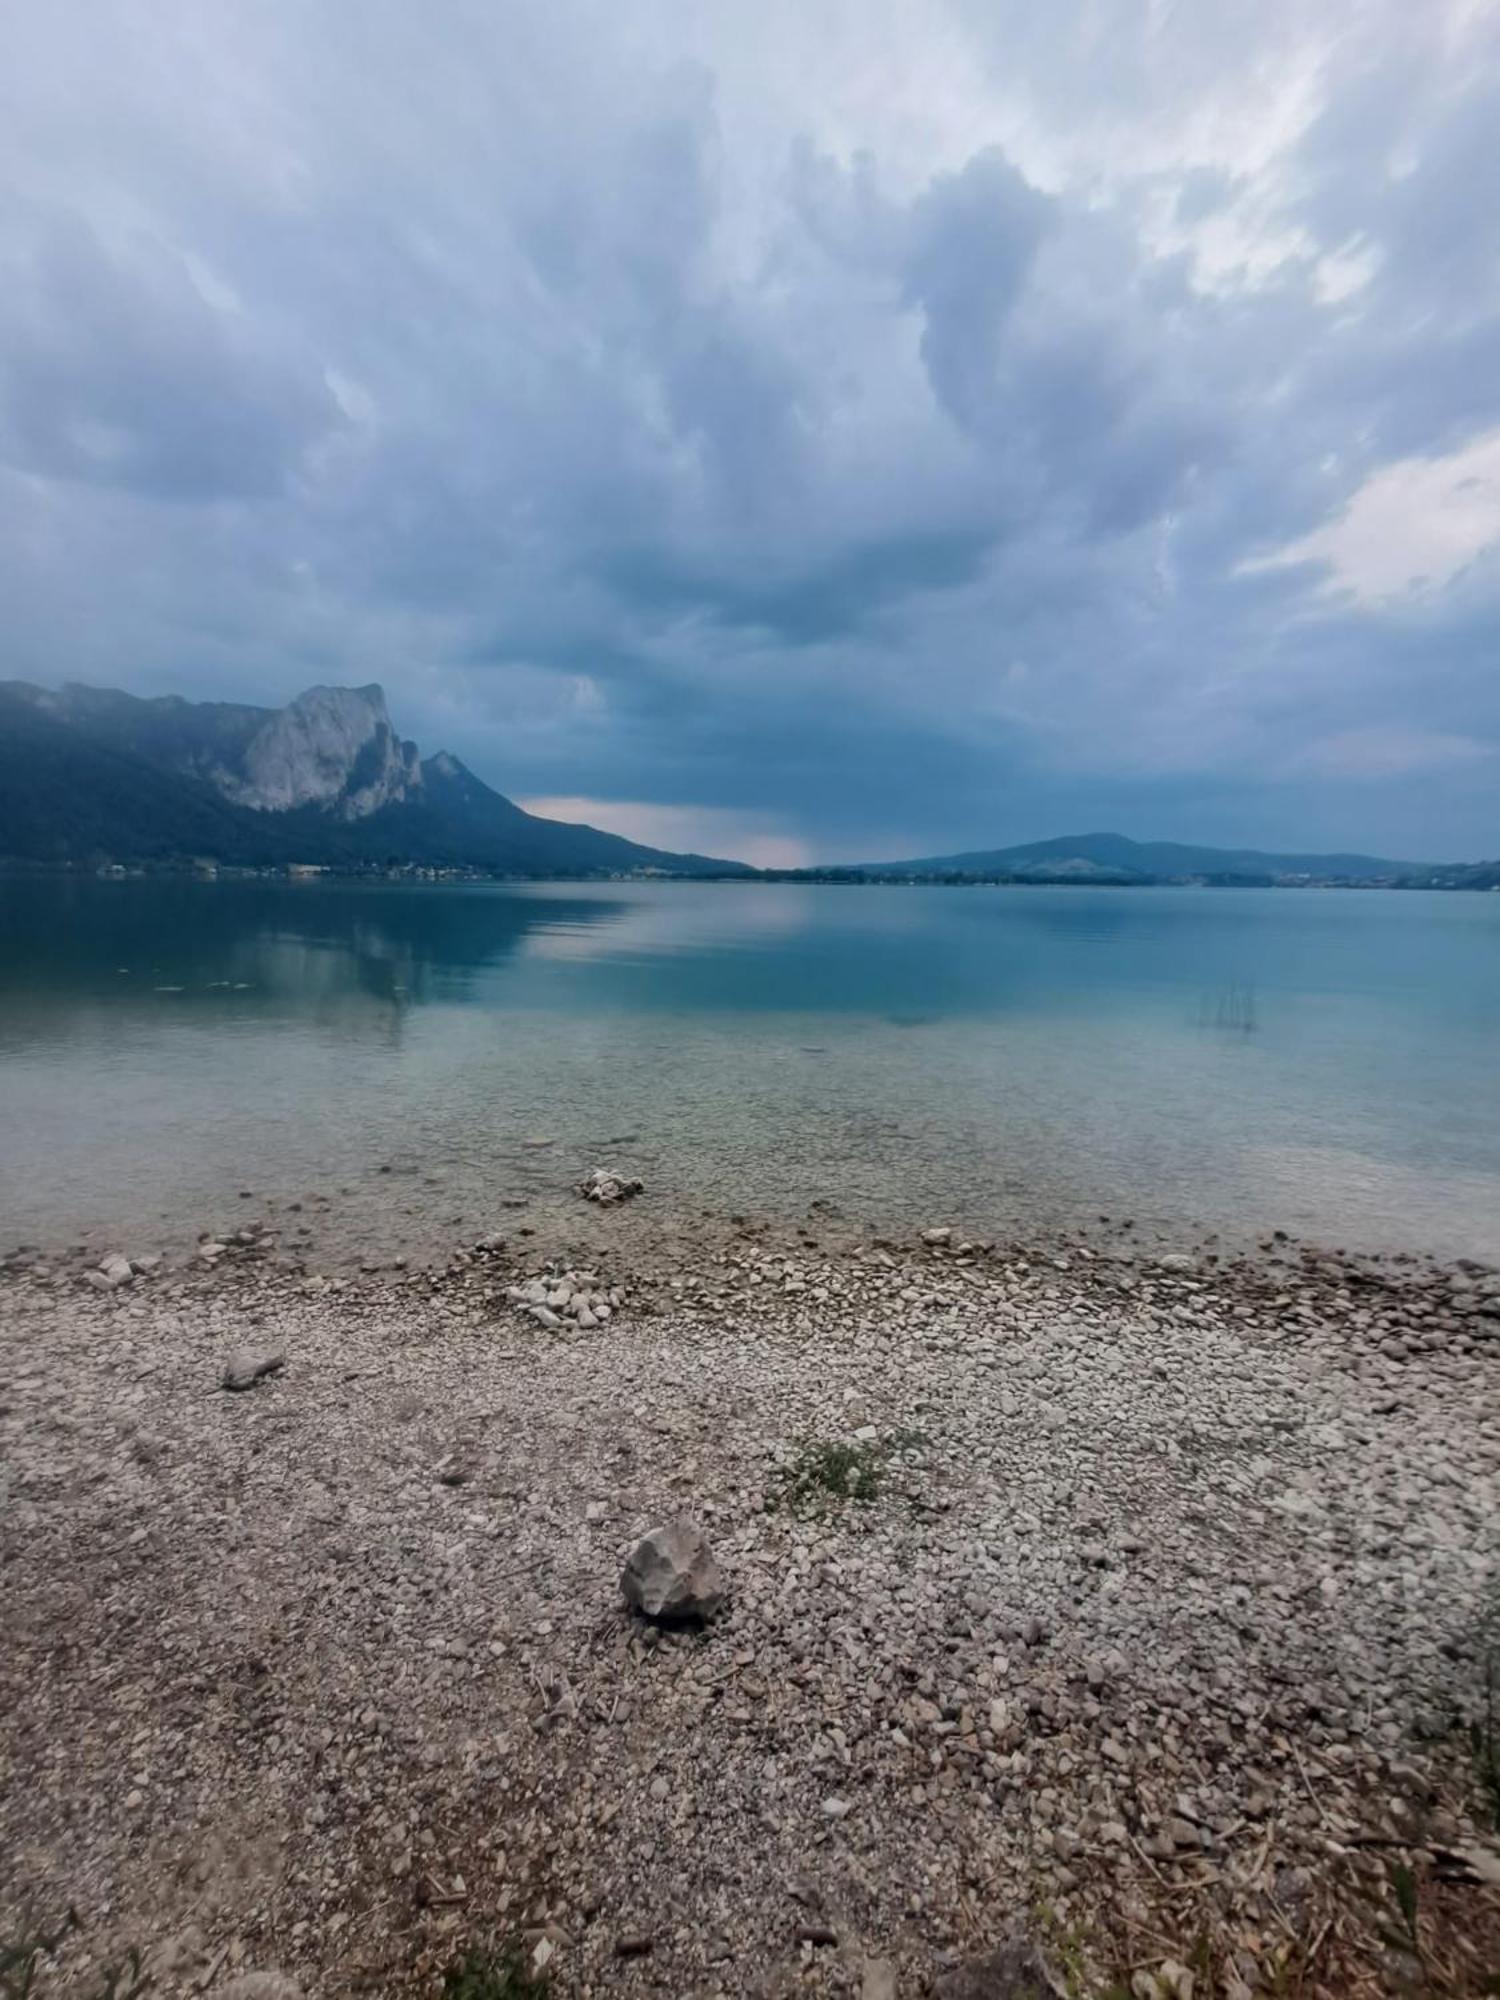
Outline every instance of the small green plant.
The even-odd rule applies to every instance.
[[[0,2000],[27,2000],[33,1989],[38,1959],[55,1953],[71,1932],[84,1929],[76,1911],[70,1907],[54,1932],[29,1929],[11,1944],[0,1945]],[[143,1970],[140,1950],[132,1945],[121,1963],[100,1970],[97,1987],[89,1989],[87,2000],[139,2000],[152,1983],[150,1975]]]
[[[1413,1870],[1407,1864],[1393,1860],[1387,1864],[1387,1878],[1395,1900],[1399,1924],[1381,1924],[1379,1933],[1384,1943],[1420,1962],[1423,1956],[1419,1930],[1419,1912],[1417,1880]]]
[[[835,1501],[852,1500],[864,1504],[876,1499],[881,1489],[890,1448],[876,1440],[822,1442],[809,1440],[801,1444],[791,1462],[776,1469],[773,1501],[795,1515],[815,1511]]]
[[[1092,1988],[1085,1933],[1079,1926],[1064,1924],[1050,1903],[1042,1903],[1037,1910],[1037,1922],[1067,2000],[1089,2000]]]
[[[152,1983],[150,1975],[144,1972],[139,1948],[131,1946],[121,1964],[104,1968],[100,1974],[100,1983],[96,1992],[90,1996],[90,2000],[139,2000]]]
[[[81,1927],[77,1913],[70,1908],[55,1931],[49,1933],[28,1927],[15,1941],[0,1946],[0,2000],[26,2000],[32,1991],[38,1958],[53,1954],[72,1931]]]
[[[1475,1773],[1493,1827],[1500,1832],[1500,1685],[1500,1668],[1494,1647],[1486,1652],[1482,1711],[1470,1722],[1469,1733]]]
[[[547,1979],[532,1969],[524,1945],[513,1939],[498,1949],[473,1948],[444,1975],[443,2000],[544,2000],[549,1990]]]

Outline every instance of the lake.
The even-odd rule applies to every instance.
[[[588,1166],[613,1163],[645,1177],[649,1210],[804,1216],[813,1200],[832,1201],[846,1218],[900,1228],[937,1219],[1003,1238],[1131,1218],[1147,1240],[1185,1242],[1211,1231],[1238,1245],[1275,1226],[1333,1245],[1500,1259],[1500,896],[1343,891],[922,888],[656,883],[464,885],[14,879],[0,883],[0,1241],[170,1243],[243,1218],[242,1189],[261,1201],[333,1196],[345,1250],[413,1250],[506,1223],[505,1201],[548,1210]]]

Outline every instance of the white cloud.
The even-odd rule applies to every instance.
[[[1314,280],[1318,296],[1324,303],[1335,304],[1354,298],[1374,277],[1379,268],[1380,260],[1378,251],[1368,243],[1356,239],[1338,249],[1324,254],[1315,267]]]
[[[1376,605],[1409,592],[1441,589],[1478,557],[1500,543],[1500,429],[1448,455],[1434,458],[1410,458],[1388,465],[1368,479],[1335,520],[1273,554],[1244,563],[1247,573],[1310,563],[1326,567],[1325,591],[1346,595],[1361,604]]]

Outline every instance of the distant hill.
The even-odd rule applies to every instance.
[[[283,709],[138,696],[71,684],[59,690],[0,682],[0,859],[43,864],[166,863],[199,858],[248,867],[305,862],[339,868],[378,864],[453,867],[523,875],[600,875],[648,871],[677,875],[749,875],[743,863],[653,849],[588,826],[554,821],[525,812],[444,752],[427,759],[395,734],[380,687],[310,689]]]
[[[595,828],[537,817],[491,788],[447,751],[426,758],[395,732],[381,687],[315,687],[282,708],[155,698],[72,683],[58,689],[0,681],[0,862],[88,867],[109,863],[168,865],[198,859],[252,867],[316,864],[340,870],[412,865],[539,877],[655,873],[679,876],[751,876],[744,863],[650,848]],[[1234,883],[1310,880],[1481,889],[1500,887],[1500,863],[1421,865],[1357,854],[1285,853],[1150,842],[1099,832],[995,849],[801,872],[805,878],[939,878],[1132,884],[1183,880]]]
[[[1493,891],[1500,890],[1500,859],[1469,864],[1458,864],[1418,869],[1410,879],[1410,885],[1438,888]]]
[[[1126,883],[1192,879],[1266,881],[1300,877],[1357,882],[1396,880],[1430,872],[1413,864],[1358,854],[1298,854],[1222,849],[1166,842],[1138,842],[1112,832],[1068,836],[1017,846],[906,861],[860,864],[860,873],[878,876],[1001,876],[1020,880],[1087,881]]]

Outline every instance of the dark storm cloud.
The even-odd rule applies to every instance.
[[[989,528],[975,527],[947,532],[917,530],[864,544],[852,543],[814,567],[796,567],[787,575],[737,573],[731,566],[717,572],[673,563],[670,552],[649,544],[612,551],[599,562],[599,575],[624,597],[668,611],[692,612],[725,625],[761,630],[789,646],[807,646],[853,635],[868,627],[882,607],[920,593],[948,589],[975,579],[993,539]]]
[[[911,214],[903,296],[922,311],[921,355],[935,394],[954,419],[965,428],[986,424],[1003,370],[1006,325],[1030,277],[1037,248],[1054,219],[1054,205],[1036,192],[1002,154],[994,150],[971,160],[958,174],[941,177],[919,198]]]
[[[18,283],[7,295],[0,344],[4,362],[4,422],[13,464],[39,476],[132,489],[158,499],[189,501],[273,495],[289,487],[303,453],[342,420],[315,358],[286,352],[259,333],[249,338],[201,296],[179,256],[149,237],[111,255],[84,224],[67,217],[40,221]]]
[[[1499,506],[1485,440],[1500,427],[1500,221],[1486,200],[1500,120],[1500,42],[1491,10],[1380,0],[1219,0],[1190,14],[1012,4],[681,10],[370,5],[275,5],[234,13],[167,0],[145,17],[118,4],[29,16],[0,92],[0,583],[9,611],[6,671],[274,700],[312,679],[384,680],[405,729],[458,750],[509,791],[757,810],[822,853],[964,846],[1123,816],[1132,832],[1449,851],[1495,848]],[[1423,494],[1419,534],[1401,532],[1400,480]],[[1452,460],[1451,494],[1422,469]]]

